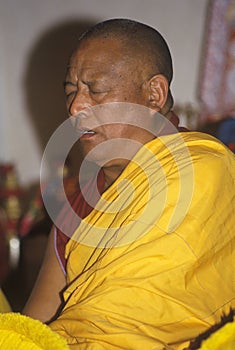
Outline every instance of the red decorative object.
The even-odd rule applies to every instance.
[[[199,88],[199,96],[202,106],[202,117],[203,121],[221,120],[228,115],[235,115],[235,0],[212,0],[209,5],[208,18],[203,55],[202,67]]]
[[[6,238],[3,225],[2,224],[2,214],[4,215],[1,211],[0,216],[0,284],[1,286],[7,276],[9,271],[9,260],[8,247]]]
[[[21,198],[23,191],[19,184],[15,168],[13,164],[0,164],[0,195],[1,217],[1,227],[3,238],[2,238],[8,245],[4,244],[5,249],[2,253],[6,260],[9,256],[9,260],[2,261],[2,269],[6,268],[9,263],[13,268],[17,265],[19,257],[20,247],[19,249],[18,228],[18,224],[21,214]]]

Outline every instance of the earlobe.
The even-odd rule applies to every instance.
[[[167,100],[169,85],[167,80],[166,77],[161,74],[157,74],[150,79],[149,84],[149,106],[159,111],[163,108]]]

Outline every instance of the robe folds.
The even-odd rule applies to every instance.
[[[206,134],[195,132],[188,132],[162,136],[146,144],[139,150],[119,177],[101,196],[95,207],[87,217],[83,219],[66,246],[67,271],[67,287],[64,293],[65,305],[59,317],[50,324],[51,328],[67,339],[71,349],[111,349],[131,349],[135,350],[162,349],[183,349],[189,341],[219,321],[222,314],[227,313],[231,307],[235,307],[235,275],[234,271],[235,253],[235,155],[216,139]]]

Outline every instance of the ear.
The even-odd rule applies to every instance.
[[[152,77],[148,82],[148,95],[149,107],[158,111],[162,110],[167,100],[169,87],[168,81],[165,76],[161,74],[157,74]]]

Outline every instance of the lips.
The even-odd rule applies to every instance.
[[[96,134],[95,131],[94,131],[90,129],[79,129],[80,138],[87,138],[91,137]]]
[[[92,130],[82,130],[81,133],[84,134],[94,134],[96,133]]]

